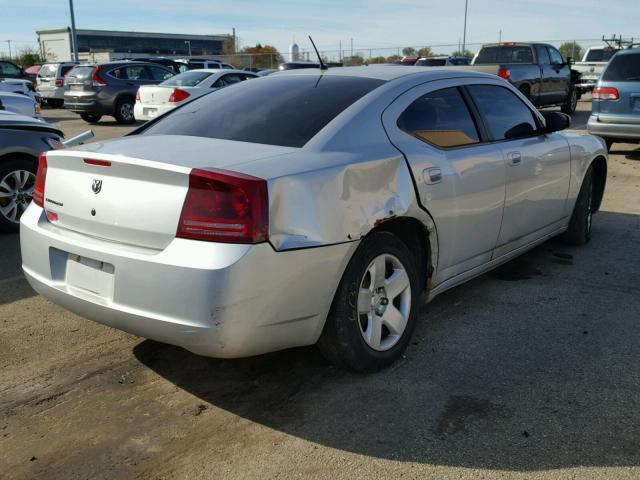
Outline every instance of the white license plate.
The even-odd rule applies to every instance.
[[[158,110],[154,108],[145,108],[144,111],[145,116],[154,117],[158,115]]]
[[[83,89],[83,85],[71,85],[70,87],[71,91],[82,91]]]
[[[113,298],[114,274],[114,266],[108,263],[72,254],[69,254],[67,258],[66,271],[66,282],[69,287],[80,289],[98,296],[106,298]]]

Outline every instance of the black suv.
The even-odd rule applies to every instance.
[[[80,114],[82,119],[90,123],[97,123],[103,115],[114,116],[119,123],[127,124],[135,122],[134,113],[135,96],[139,86],[157,84],[173,76],[173,72],[162,66],[145,62],[125,61],[119,61],[93,65],[79,65],[69,72],[65,79],[64,108]]]

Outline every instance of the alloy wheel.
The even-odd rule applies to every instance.
[[[8,220],[14,223],[19,223],[20,218],[32,199],[35,182],[35,176],[32,172],[25,170],[15,170],[7,174],[0,182],[0,213]]]
[[[357,305],[360,332],[367,345],[377,351],[387,351],[397,344],[406,328],[409,317],[411,305],[411,289],[409,277],[403,265],[395,256],[388,254],[380,254],[370,263],[360,283]]]

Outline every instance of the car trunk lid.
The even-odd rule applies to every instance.
[[[110,241],[160,250],[166,247],[175,238],[180,215],[189,184],[189,174],[193,168],[217,168],[251,174],[250,162],[298,150],[290,147],[279,147],[197,137],[165,136],[133,136],[104,143],[95,143],[82,146],[82,150],[62,150],[48,152],[44,207],[58,216],[54,223],[60,227]]]
[[[150,86],[141,86],[138,91],[140,99],[140,103],[144,105],[155,105],[176,104],[168,101],[176,87],[170,86],[160,86],[158,85],[154,86],[148,85]],[[186,91],[187,89],[183,87],[180,88]]]

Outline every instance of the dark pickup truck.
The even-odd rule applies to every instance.
[[[497,75],[513,84],[537,107],[560,106],[564,113],[571,114],[575,111],[579,95],[578,91],[574,86],[576,75],[571,69],[572,59],[565,60],[560,52],[553,45],[538,43],[517,43],[509,42],[505,43],[483,45],[474,58],[470,67],[464,67]]]

